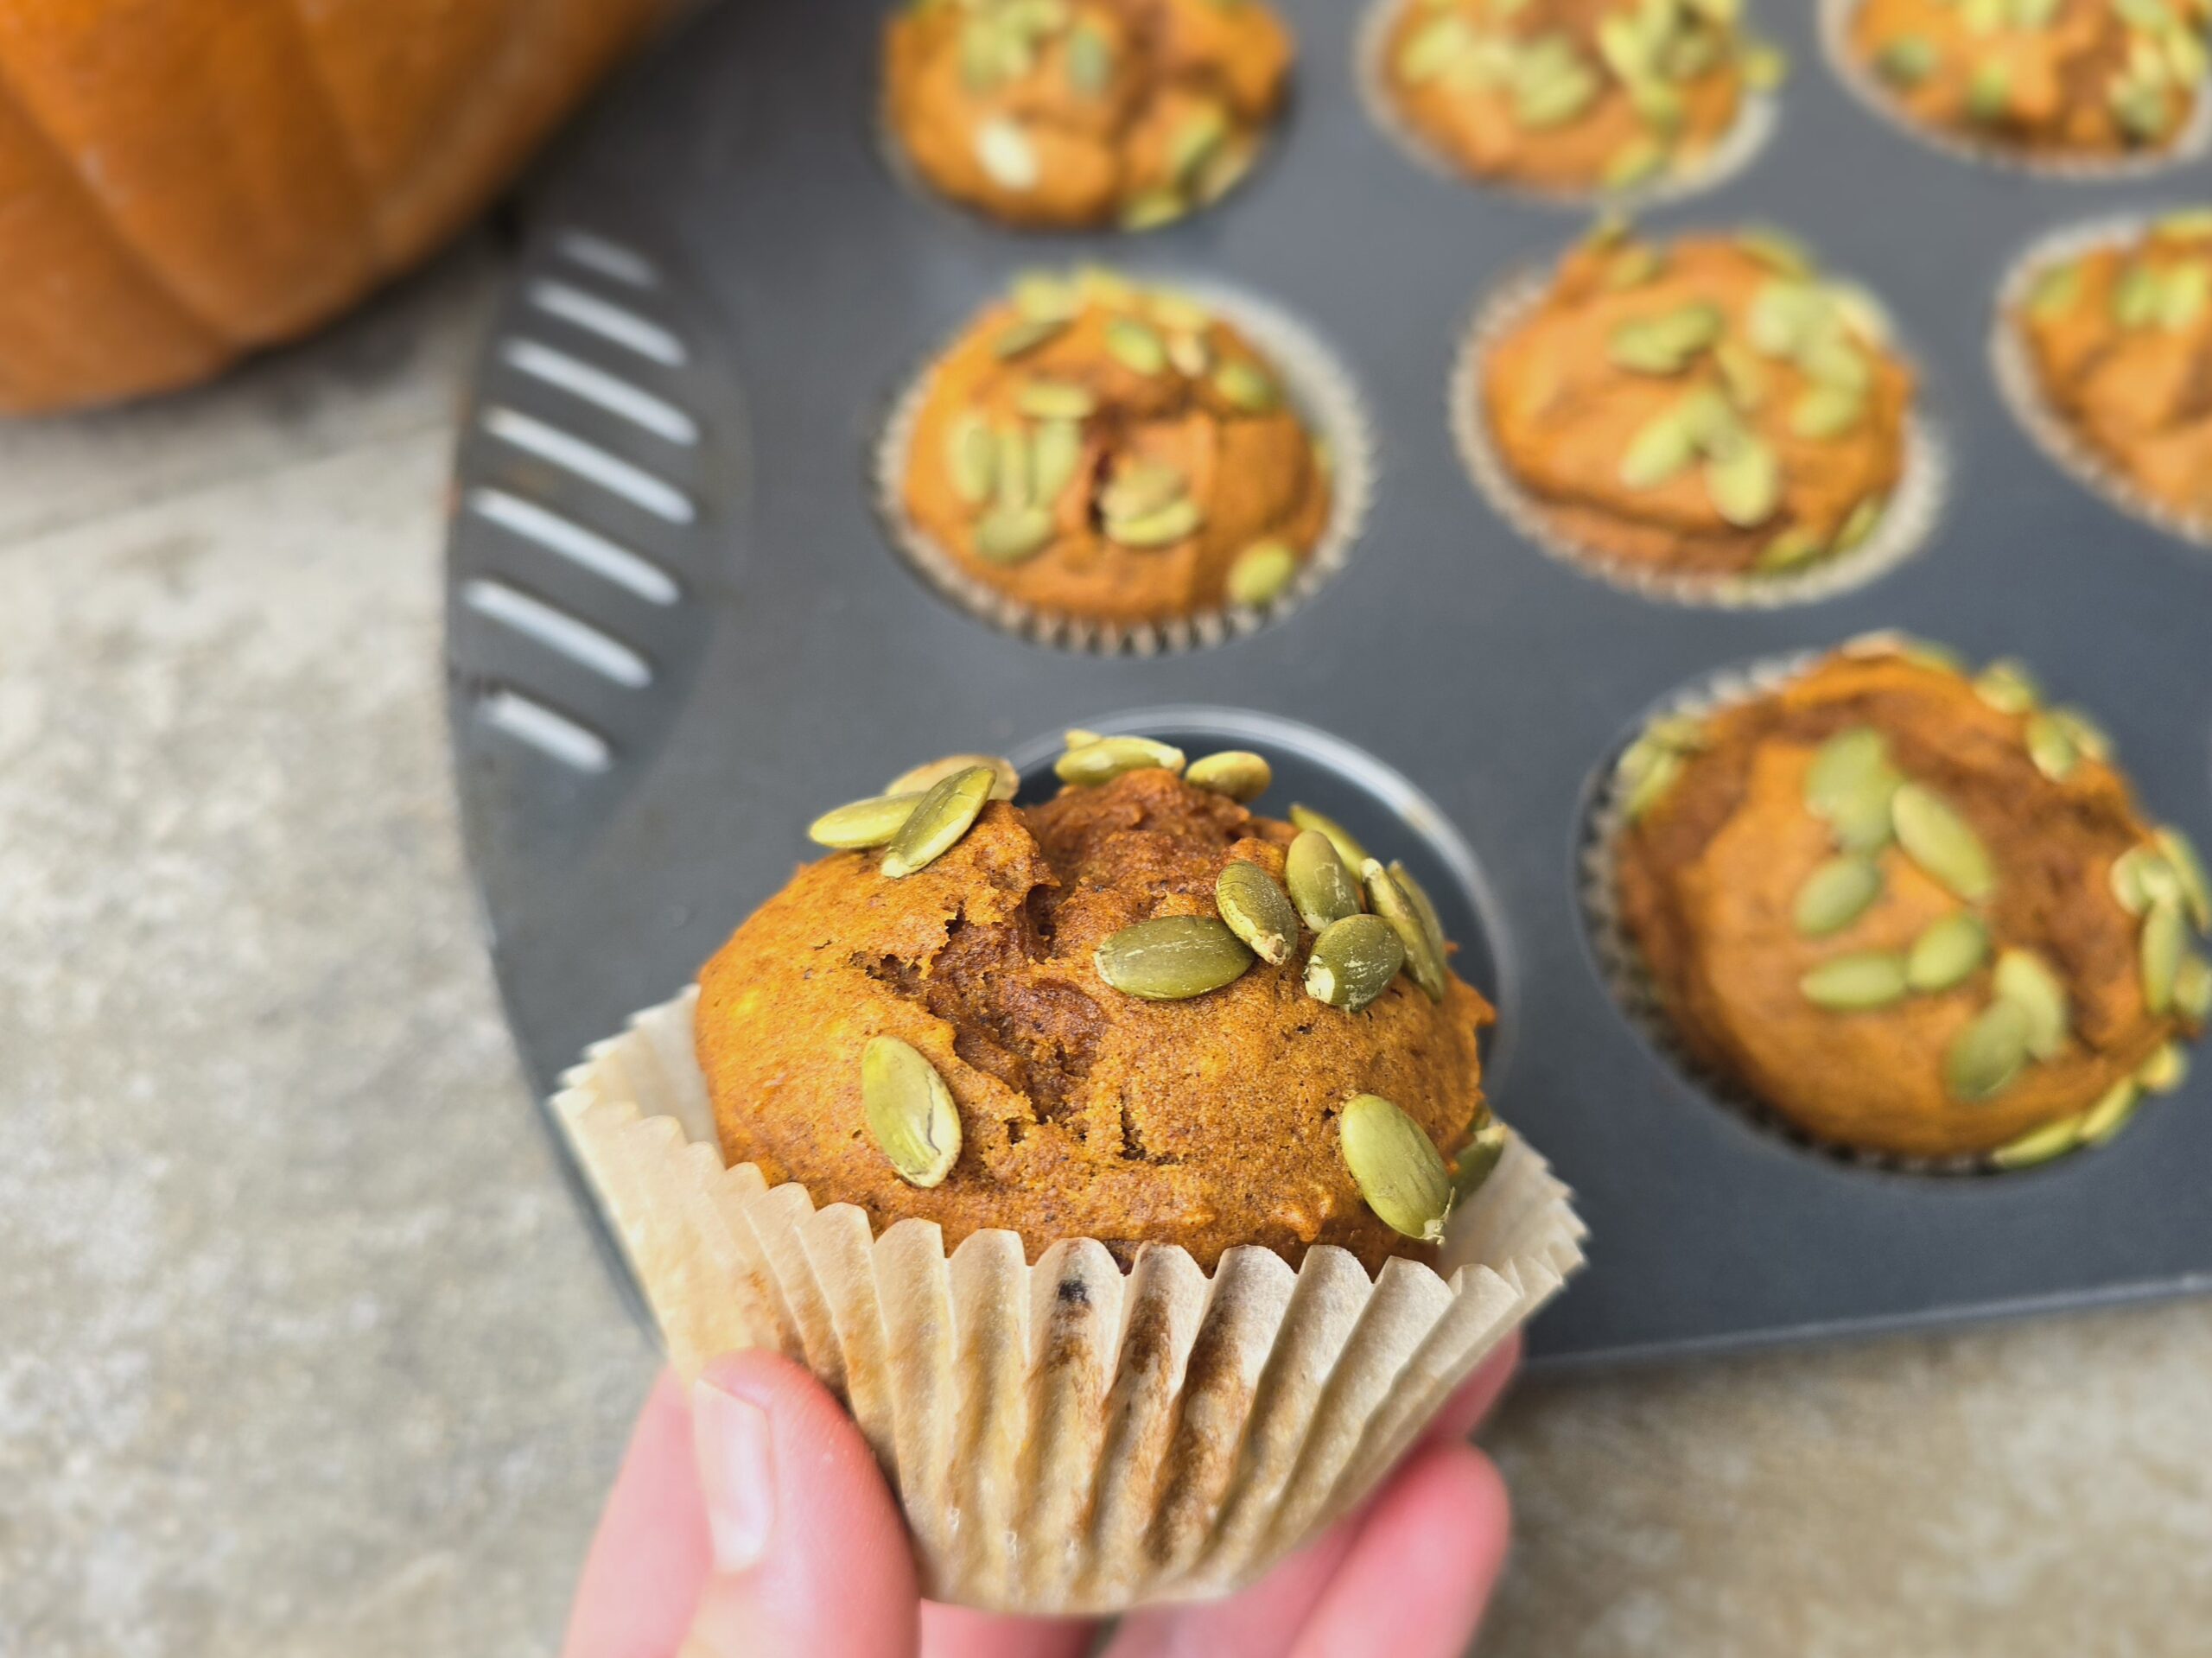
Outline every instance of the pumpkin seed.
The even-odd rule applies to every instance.
[[[997,779],[992,765],[980,765],[966,767],[943,778],[926,791],[889,843],[880,869],[887,878],[898,880],[922,869],[957,842],[971,827],[987,803]]]
[[[2145,327],[2155,319],[2160,304],[2162,284],[2156,272],[2145,265],[2131,265],[2122,271],[2112,288],[2110,303],[2113,321],[2122,329],[2133,330]]]
[[[985,417],[973,411],[957,419],[948,435],[946,454],[949,477],[957,495],[968,505],[978,505],[991,496],[995,469],[996,443]]]
[[[893,1037],[875,1037],[862,1050],[861,1087],[864,1117],[872,1136],[904,1182],[927,1190],[940,1185],[957,1159],[962,1146],[961,1121],[950,1090],[929,1060],[909,1045]]]
[[[991,348],[995,356],[1001,360],[1012,360],[1025,355],[1064,333],[1069,325],[1069,318],[1044,317],[1023,319],[1006,326],[993,337]]]
[[[985,765],[993,769],[994,781],[989,797],[995,800],[1011,801],[1019,791],[1020,778],[1011,761],[1002,757],[979,753],[955,754],[909,769],[885,786],[886,795],[911,791],[925,791],[953,773],[971,765]]]
[[[1905,958],[1891,951],[1865,951],[1837,956],[1808,971],[1800,980],[1801,994],[1815,1005],[1834,1011],[1866,1011],[1885,1007],[1903,999],[1907,992]]]
[[[1055,528],[1051,513],[1042,507],[1022,507],[1011,510],[995,510],[977,523],[974,537],[975,549],[979,556],[994,564],[1008,565],[1023,562],[1041,551],[1052,541]]]
[[[1161,289],[1149,289],[1145,297],[1147,314],[1163,327],[1177,333],[1202,334],[1213,322],[1212,315],[1205,307],[1179,293]]]
[[[2212,879],[2208,879],[2207,870],[2192,842],[2178,829],[2170,825],[2157,829],[2152,836],[2177,885],[2180,895],[2199,932],[2212,932]]]
[[[1433,1002],[1441,1002],[1446,993],[1447,973],[1442,939],[1428,927],[1422,912],[1393,876],[1378,861],[1370,858],[1362,866],[1361,875],[1370,911],[1389,924],[1399,937],[1408,971]]]
[[[2031,1131],[1989,1153],[1990,1163],[2001,1169],[2019,1170],[2047,1162],[2076,1148],[2081,1143],[2087,1114],[2064,1119]]]
[[[1471,55],[1480,40],[1472,24],[1465,17],[1455,12],[1425,22],[1408,37],[1396,56],[1398,76],[1409,86],[1420,86],[1438,79]]]
[[[1987,851],[1969,825],[1941,797],[1923,785],[1906,782],[1891,797],[1891,821],[1898,842],[1908,855],[1926,873],[1966,902],[1979,903],[1987,899],[1995,886],[1996,873]]]
[[[1539,130],[1566,124],[1583,114],[1602,89],[1599,78],[1580,61],[1524,57],[1516,66],[1511,82],[1514,119],[1522,128]]]
[[[1102,33],[1089,24],[1081,24],[1070,32],[1065,45],[1065,67],[1071,86],[1080,94],[1091,98],[1102,96],[1110,84],[1114,69],[1114,56],[1111,46]]]
[[[1871,858],[1847,854],[1827,861],[1815,870],[1799,890],[1795,905],[1794,921],[1797,932],[1807,937],[1822,937],[1841,930],[1860,917],[1882,893],[1884,883],[1879,867]]]
[[[2082,1143],[2094,1147],[2108,1143],[2133,1117],[2143,1097],[2143,1089],[2131,1077],[2114,1083],[2080,1119]]]
[[[1304,983],[1306,993],[1316,1000],[1350,1013],[1362,1011],[1382,995],[1406,963],[1405,952],[1397,932],[1388,921],[1373,915],[1354,914],[1330,924],[1316,939],[1309,956]]]
[[[1683,771],[1686,764],[1681,753],[1665,748],[1632,746],[1624,755],[1619,772],[1628,786],[1623,806],[1624,816],[1631,823],[1640,821],[1671,789]]]
[[[2025,304],[2031,316],[2048,321],[2065,314],[2078,302],[2083,283],[2083,274],[2080,263],[2072,261],[2057,264],[2037,273]]]
[[[1882,497],[1868,495],[1855,503],[1836,535],[1835,546],[1839,552],[1852,550],[1865,543],[1880,522],[1886,504]]]
[[[2186,1080],[2190,1067],[2189,1055],[2179,1043],[2169,1041],[2153,1052],[2137,1070],[2135,1080],[2150,1095],[2167,1095],[2177,1090]]]
[[[2065,727],[2053,715],[2039,712],[2030,715],[2024,732],[2027,753],[2038,771],[2052,781],[2062,782],[2072,774],[2080,763],[2081,753]]]
[[[1085,728],[1069,727],[1063,732],[1064,748],[1071,749],[1102,740],[1103,734]]]
[[[1885,43],[1874,58],[1878,72],[1894,84],[1904,86],[1915,86],[1934,71],[1938,60],[1938,50],[1934,41],[1924,36],[1911,35],[1898,36]]]
[[[1962,1102],[1975,1102],[1992,1098],[2009,1085],[2027,1062],[2030,1015],[2019,1004],[2006,1000],[1993,1002],[1953,1040],[1944,1058],[1944,1080],[1949,1092]]]
[[[1101,978],[1112,988],[1147,1001],[1184,1001],[1221,988],[1241,976],[1255,960],[1252,950],[1219,918],[1194,916],[1170,916],[1137,923],[1112,935],[1095,950],[1094,965]]]
[[[1268,412],[1278,405],[1278,391],[1272,378],[1255,365],[1240,359],[1225,362],[1216,371],[1212,381],[1213,388],[1231,407],[1242,412],[1254,414]]]
[[[1891,837],[1891,800],[1902,780],[1888,762],[1886,740],[1872,727],[1856,727],[1829,738],[1815,753],[1804,778],[1804,795],[1808,810],[1828,823],[1847,851],[1872,852],[1886,844]]]
[[[1149,377],[1162,373],[1168,365],[1167,349],[1160,336],[1147,325],[1130,318],[1115,318],[1107,324],[1104,335],[1105,348],[1120,362],[1135,374]]]
[[[1918,994],[1931,994],[1948,991],[1964,982],[1979,968],[1987,953],[1989,941],[1986,928],[1975,916],[1961,912],[1933,922],[1921,931],[1908,953],[1905,969],[1908,989]]]
[[[1607,261],[1601,281],[1607,289],[1619,291],[1642,286],[1657,276],[1663,264],[1661,254],[1648,244],[1638,243],[1623,248]]]
[[[1833,323],[1832,305],[1816,284],[1779,276],[1765,283],[1754,296],[1745,320],[1745,336],[1755,349],[1770,358],[1793,358],[1808,340]]]
[[[1362,868],[1369,856],[1358,840],[1333,818],[1302,804],[1294,804],[1287,813],[1291,822],[1300,829],[1319,831],[1327,837],[1349,871]]]
[[[1328,835],[1318,830],[1306,830],[1294,837],[1286,856],[1286,885],[1304,924],[1319,935],[1339,920],[1358,914],[1362,909],[1358,888]]]
[[[2034,951],[2013,948],[1999,954],[1993,974],[1993,987],[1997,998],[2018,1003],[2029,1016],[2028,1050],[2032,1058],[2048,1062],[2063,1049],[2069,1031],[2068,1001],[2064,987],[2046,962]]]
[[[2172,1006],[2177,980],[2186,943],[2186,923],[2180,905],[2169,898],[2154,900],[2144,919],[2139,940],[2139,969],[2145,1007],[2154,1015],[2164,1015]]]
[[[1018,391],[1016,403],[1021,413],[1038,419],[1080,421],[1096,410],[1097,397],[1086,387],[1071,383],[1033,378]]]
[[[2137,846],[2116,857],[2109,873],[2109,884],[2115,899],[2131,916],[2140,916],[2155,902],[2163,898],[2180,898],[2179,880],[2164,858],[2150,846]]]
[[[1224,751],[1202,757],[1190,764],[1185,774],[1186,780],[1196,787],[1219,793],[1241,803],[1251,801],[1265,792],[1272,783],[1272,769],[1263,756],[1247,751]]]
[[[1769,382],[1768,372],[1755,353],[1737,340],[1723,339],[1713,347],[1713,357],[1729,397],[1738,410],[1754,413],[1765,401]]]
[[[2203,1023],[2212,1013],[2212,968],[2202,956],[2187,952],[2177,967],[2172,1001],[2176,1012],[2194,1023]]]
[[[834,809],[812,821],[806,832],[809,839],[823,846],[842,849],[861,849],[886,844],[895,835],[923,797],[920,789],[892,789],[882,796],[858,800]]]
[[[1866,410],[1865,394],[1835,384],[1815,384],[1797,400],[1791,409],[1790,424],[1793,435],[1813,441],[1827,441],[1841,437],[1860,423]]]
[[[1032,504],[1032,449],[1026,432],[1017,424],[1002,428],[995,433],[995,459],[994,499],[1001,511],[1010,513]]]
[[[1783,480],[1778,459],[1772,448],[1761,440],[1747,436],[1724,455],[1707,461],[1704,473],[1706,489],[1713,505],[1725,521],[1738,528],[1752,529],[1770,518],[1779,506],[1783,491]]]
[[[1827,545],[1818,534],[1802,526],[1792,526],[1770,539],[1758,554],[1752,568],[1758,575],[1780,575],[1796,571],[1818,561],[1827,552]]]
[[[1124,203],[1116,220],[1122,230],[1139,232],[1180,219],[1189,210],[1188,204],[1179,192],[1164,186],[1141,192]]]
[[[1429,933],[1441,943],[1445,937],[1440,916],[1428,893],[1402,861],[1393,860],[1389,867],[1390,873],[1414,904]]]
[[[1278,966],[1286,961],[1299,934],[1300,917],[1286,894],[1264,868],[1253,862],[1239,860],[1226,864],[1216,880],[1215,899],[1222,919],[1235,935],[1263,961]]]
[[[1142,518],[1185,497],[1188,486],[1184,474],[1171,466],[1140,460],[1125,460],[1119,463],[1099,499],[1100,511],[1106,519]]]
[[[2158,316],[2159,326],[2171,332],[2188,328],[2203,313],[2209,302],[2212,302],[2212,269],[2194,264],[2169,270],[2162,284]]]
[[[1600,186],[1608,191],[1623,192],[1632,190],[1651,180],[1663,169],[1669,156],[1667,147],[1648,134],[1638,134],[1618,145],[1606,158],[1602,166],[1599,179]]]
[[[1791,235],[1770,227],[1757,227],[1738,232],[1734,239],[1737,246],[1777,274],[1801,280],[1810,279],[1815,273],[1815,263],[1804,244]]]
[[[2112,743],[2108,734],[2085,713],[2071,707],[2052,709],[2050,715],[2082,757],[2101,762],[2109,759],[2112,753]]]
[[[1464,1202],[1472,1197],[1495,1171],[1511,1140],[1510,1131],[1485,1110],[1479,1126],[1450,1160],[1448,1166],[1457,1201]]]
[[[1428,1243],[1441,1242],[1446,1222],[1454,1202],[1454,1191],[1443,1159],[1418,1124],[1397,1106],[1379,1096],[1362,1093],[1346,1102],[1338,1120],[1340,1149],[1350,1174],[1370,1209],[1396,1233]]]
[[[1608,357],[1613,364],[1637,373],[1674,376],[1687,368],[1694,357],[1719,340],[1726,318],[1717,306],[1700,302],[1660,314],[1624,322],[1613,328],[1608,337]]]
[[[977,162],[992,182],[1002,189],[1023,194],[1036,187],[1042,174],[1037,154],[1026,134],[1012,122],[1001,117],[987,120],[976,130],[974,151]]]
[[[1083,454],[1082,427],[1076,421],[1046,421],[1038,427],[1030,446],[1033,491],[1041,503],[1054,500],[1075,475]]]
[[[1968,83],[1966,102],[1967,112],[1974,119],[1992,123],[2001,118],[2007,111],[2012,83],[2008,67],[2001,62],[1985,62],[1975,67]]]
[[[1288,543],[1276,539],[1266,539],[1250,543],[1237,555],[1226,576],[1227,596],[1236,605],[1257,607],[1269,604],[1285,591],[1298,572],[1299,560]]]
[[[1141,516],[1103,519],[1103,528],[1109,539],[1122,546],[1147,549],[1163,548],[1187,538],[1201,526],[1204,513],[1196,501],[1185,497]]]
[[[1054,764],[1055,774],[1064,782],[1078,786],[1099,786],[1130,772],[1160,767],[1179,776],[1186,760],[1181,749],[1142,736],[1110,736],[1070,746]]]
[[[1031,270],[1018,274],[1011,285],[1010,295],[1017,314],[1026,320],[1070,322],[1082,308],[1083,298],[1078,283],[1055,271]]]
[[[1677,410],[1669,410],[1648,420],[1631,438],[1619,464],[1618,479],[1624,488],[1645,491],[1663,486],[1688,470],[1698,457],[1695,435]]]
[[[1219,105],[1208,105],[1194,111],[1184,119],[1169,138],[1165,156],[1170,175],[1178,186],[1185,186],[1218,153],[1230,134],[1228,114]]]

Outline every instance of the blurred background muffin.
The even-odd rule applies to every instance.
[[[2183,835],[2143,820],[2098,728],[2077,710],[2044,707],[2034,683],[2018,664],[1996,664],[1974,678],[1935,648],[1883,635],[1847,647],[1772,688],[1714,708],[1656,721],[1624,754],[1616,781],[1624,821],[1613,849],[1619,918],[1672,1029],[1696,1061],[1819,1141],[1913,1160],[1991,1157],[2000,1166],[2028,1164],[2116,1134],[2145,1093],[2177,1086],[2212,1002],[2212,972],[2190,944],[2212,922],[2202,866]]]
[[[1289,33],[1262,0],[917,0],[893,15],[885,29],[886,108],[893,137],[922,177],[944,195],[1010,225],[1038,228],[1147,227],[1178,218],[1226,193],[1252,165],[1284,100],[1294,49]]]

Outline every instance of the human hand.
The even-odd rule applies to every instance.
[[[995,1617],[921,1601],[904,1522],[866,1443],[836,1401],[808,1374],[783,1359],[756,1351],[717,1358],[687,1397],[672,1377],[663,1377],[644,1409],[579,1579],[563,1658],[1081,1658],[1098,1633],[1090,1622]],[[1495,1467],[1463,1439],[1503,1391],[1519,1354],[1517,1337],[1476,1373],[1370,1503],[1249,1588],[1223,1601],[1137,1611],[1124,1618],[1103,1658],[1457,1658],[1470,1640],[1505,1556],[1507,1495]]]

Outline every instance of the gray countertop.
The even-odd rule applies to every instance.
[[[0,1655],[528,1655],[554,1650],[571,1579],[653,1358],[618,1305],[554,1176],[498,1013],[462,865],[444,753],[439,643],[442,509],[456,399],[499,262],[477,241],[328,335],[202,391],[137,410],[0,429]],[[1486,1434],[1514,1488],[1520,1530],[1484,1654],[2160,1654],[2203,1651],[2212,1585],[2212,1303],[2197,1301],[1530,1388]]]

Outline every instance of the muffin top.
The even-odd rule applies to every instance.
[[[893,135],[924,178],[947,196],[1012,225],[1040,228],[1145,227],[1175,219],[1224,194],[1249,169],[1282,101],[1294,50],[1288,34],[1262,0],[916,0],[891,16],[884,36],[887,114]]]
[[[1470,175],[1549,190],[1631,189],[1694,169],[1736,121],[1746,86],[1771,86],[1782,73],[1782,60],[1770,48],[1746,44],[1739,30],[1738,0],[1408,0],[1389,27],[1382,67],[1385,92],[1409,127],[1443,158]]]
[[[2212,921],[2202,866],[2179,832],[2145,824],[2099,731],[2078,712],[2042,707],[2034,683],[2017,664],[1997,664],[1973,679],[1935,648],[1883,636],[1845,648],[1775,689],[1700,717],[1658,721],[1623,758],[1627,823],[1615,848],[1621,915],[1672,1023],[1694,1057],[1821,1141],[1918,1159],[1993,1153],[2000,1164],[2027,1162],[2116,1133],[2145,1089],[2171,1085],[2212,1002],[2212,975],[2188,943]]]
[[[1850,22],[1850,50],[1873,73],[1908,117],[1929,127],[2030,154],[2095,157],[2170,147],[2190,121],[2208,67],[2204,36],[2212,0],[1863,0]]]
[[[1772,232],[1688,237],[1662,246],[1608,226],[1568,253],[1548,291],[1489,346],[1481,391],[1489,432],[1503,462],[1561,536],[1604,560],[1653,569],[1717,576],[1792,574],[1859,545],[1872,531],[1904,471],[1914,376],[1890,348],[1880,308],[1858,289],[1824,279],[1802,246]]]
[[[2196,212],[2164,217],[2133,242],[2101,246],[2037,270],[2011,318],[2024,344],[2045,403],[2101,459],[2161,504],[2191,517],[2212,517],[2212,389],[2206,384],[2206,365],[2212,361],[2212,213]]]
[[[1291,584],[1329,523],[1332,493],[1327,453],[1307,429],[1276,371],[1236,327],[1188,298],[1093,270],[1068,277],[1032,274],[982,314],[930,371],[904,462],[903,516],[964,575],[1033,610],[1112,622],[1149,622],[1274,600]]]
[[[1096,1236],[1126,1264],[1145,1242],[1182,1245],[1208,1270],[1227,1248],[1264,1244],[1295,1265],[1315,1242],[1347,1248],[1372,1269],[1393,1254],[1429,1259],[1457,1176],[1464,1187],[1486,1173],[1503,1140],[1484,1106],[1477,1035],[1493,1016],[1483,997],[1446,971],[1424,898],[1406,936],[1378,915],[1354,914],[1357,875],[1336,884],[1310,840],[1298,854],[1298,891],[1343,907],[1338,943],[1322,951],[1280,885],[1299,831],[1238,804],[1266,781],[1257,756],[1213,756],[1184,768],[1179,753],[1136,738],[1073,746],[1061,769],[1085,781],[1034,807],[984,799],[990,773],[957,771],[923,796],[899,795],[830,813],[814,833],[850,846],[807,867],[742,926],[702,970],[696,1039],[726,1157],[806,1185],[817,1203],[855,1203],[878,1228],[915,1216],[942,1224],[949,1248],[981,1228],[1018,1231],[1032,1257],[1060,1237]],[[1378,866],[1367,873],[1380,909],[1407,912],[1409,892]],[[1375,931],[1414,943],[1423,981],[1391,948]]]

